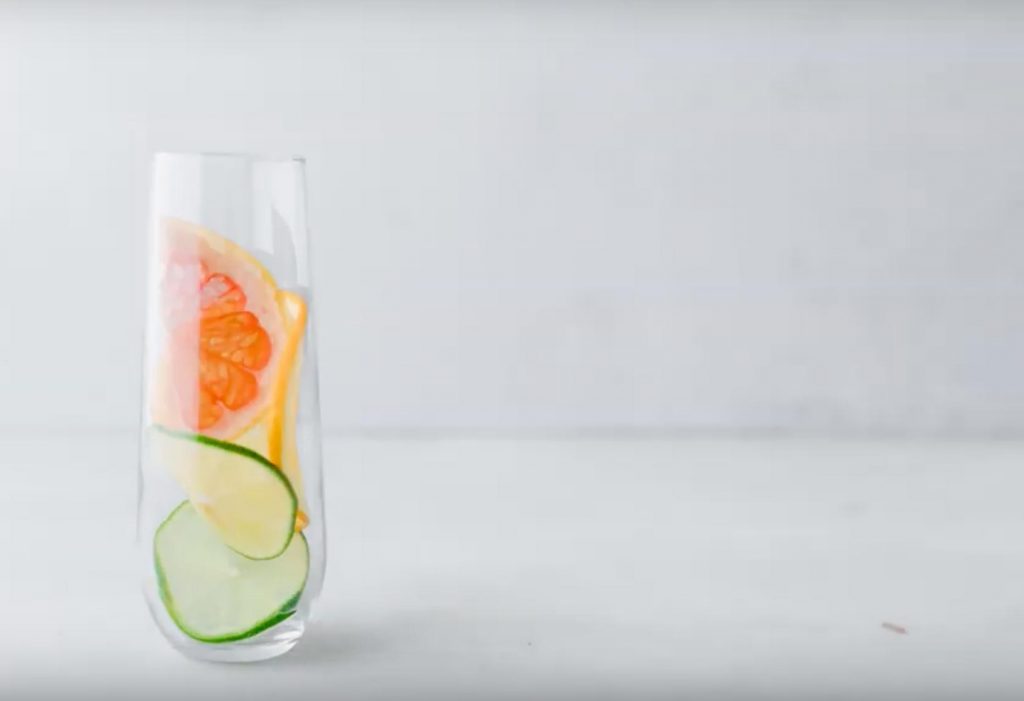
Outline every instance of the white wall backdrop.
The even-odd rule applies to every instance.
[[[154,150],[224,150],[302,153],[309,159],[310,219],[314,234],[324,420],[331,429],[422,428],[462,429],[684,428],[1006,432],[1024,429],[1024,7],[1008,4],[858,3],[342,3],[157,4],[0,2],[0,426],[133,427],[138,403],[143,241],[149,153]]]

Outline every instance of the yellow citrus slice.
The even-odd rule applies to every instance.
[[[256,453],[240,446],[201,435],[153,427],[148,432],[149,448],[167,467],[186,491],[192,506],[214,530],[224,544],[249,559],[271,559],[281,554],[292,540],[298,502],[288,481],[278,468]]]

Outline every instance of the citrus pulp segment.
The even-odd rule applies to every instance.
[[[275,280],[261,263],[237,244],[197,225],[169,218],[162,221],[158,255],[160,270],[159,303],[163,334],[151,392],[151,409],[154,421],[171,428],[192,431],[230,441],[263,419],[272,400],[286,341],[285,325]]]

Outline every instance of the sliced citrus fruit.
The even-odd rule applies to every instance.
[[[297,515],[296,530],[300,530],[308,524],[302,478],[297,447],[297,422],[298,399],[301,382],[301,344],[307,320],[307,307],[303,298],[295,292],[279,290],[278,298],[285,324],[285,336],[281,351],[280,370],[270,391],[271,397],[265,418],[240,437],[237,442],[263,455],[272,463],[279,466],[290,482],[300,502],[300,510]]]
[[[223,643],[249,638],[273,626],[294,614],[306,582],[309,565],[308,545],[301,534],[295,536],[281,555],[271,560],[259,561],[248,559],[225,546],[191,503],[183,502],[157,530],[154,541],[154,556],[160,596],[172,620],[187,635],[197,640],[210,643]]]
[[[282,361],[287,343],[277,285],[268,271],[250,254],[231,241],[194,224],[175,219],[162,220],[158,260],[161,267],[159,301],[163,330],[159,360],[151,391],[151,410],[155,422],[175,429],[192,431],[231,441],[261,420],[266,414],[280,380]]]
[[[299,392],[301,381],[301,358],[298,351],[304,333],[307,317],[307,308],[303,299],[293,292],[281,291],[278,296],[288,328],[288,344],[282,358],[282,370],[278,378],[279,385],[275,390],[275,397],[269,413],[269,444],[268,451],[271,462],[278,465],[287,477],[299,499],[300,511],[297,515],[297,528],[301,530],[308,522],[302,477],[297,446],[297,416]]]
[[[268,559],[276,557],[285,551],[293,537],[298,505],[295,494],[283,472],[260,455],[246,448],[201,435],[174,431],[156,425],[148,432],[149,446],[155,458],[164,464],[182,486],[195,509],[210,525],[226,546],[249,559]]]

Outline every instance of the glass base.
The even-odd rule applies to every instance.
[[[220,663],[248,663],[264,661],[283,655],[291,650],[297,643],[303,633],[302,627],[294,627],[290,629],[277,632],[271,636],[259,636],[248,641],[218,644],[209,644],[192,641],[172,641],[173,646],[185,656],[196,660]]]
[[[146,602],[157,627],[172,647],[186,657],[194,660],[221,663],[240,663],[265,661],[283,655],[291,650],[303,636],[310,616],[311,599],[304,598],[293,615],[267,630],[251,638],[225,643],[209,643],[201,642],[185,635],[171,619],[155,591],[156,584],[150,576],[147,580]],[[307,587],[314,587],[308,591],[317,590],[322,574],[322,569],[315,573],[316,579],[307,583]]]

